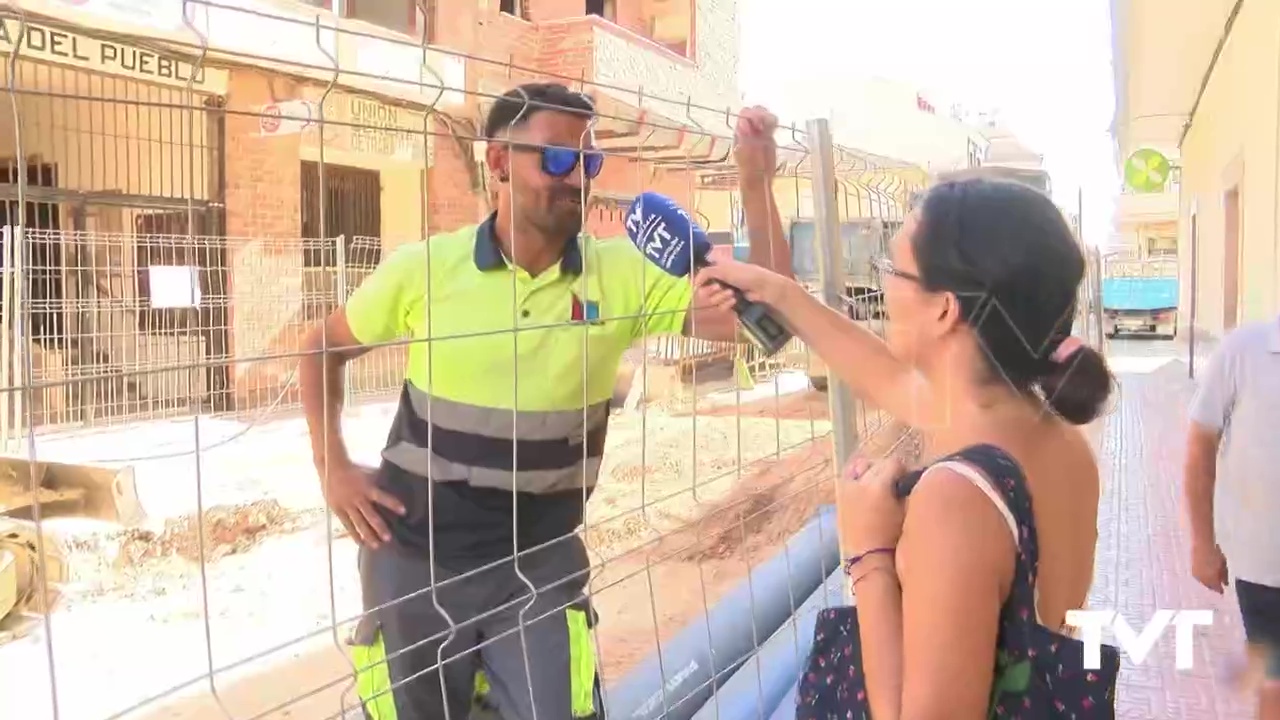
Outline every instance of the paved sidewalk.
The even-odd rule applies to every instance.
[[[1200,720],[1205,719],[1246,720],[1255,716],[1252,701],[1233,691],[1222,677],[1222,666],[1243,648],[1243,636],[1232,590],[1221,598],[1200,587],[1190,576],[1187,538],[1181,514],[1181,492],[1187,408],[1195,386],[1187,376],[1186,351],[1167,343],[1124,341],[1113,343],[1110,355],[1122,385],[1115,409],[1097,435],[1104,485],[1099,525],[1099,545],[1092,607],[1119,611],[1137,629],[1159,608],[1179,609],[1214,608],[1216,621],[1212,629],[1198,629],[1194,670],[1175,669],[1172,633],[1163,638],[1141,668],[1124,659],[1116,717],[1128,720]]]

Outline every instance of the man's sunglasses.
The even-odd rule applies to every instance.
[[[572,148],[553,146],[541,146],[513,143],[511,149],[539,153],[541,169],[547,175],[557,178],[564,178],[574,173],[581,161],[584,176],[588,179],[594,179],[600,174],[604,163],[604,155],[597,151],[584,151]]]

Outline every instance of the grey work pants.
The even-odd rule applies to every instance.
[[[487,698],[505,720],[562,720],[595,717],[597,709],[594,645],[588,627],[595,623],[583,593],[589,561],[580,540],[576,536],[521,558],[520,569],[537,590],[533,593],[510,560],[493,568],[460,575],[436,566],[434,590],[428,558],[393,547],[360,551],[360,569],[364,603],[368,614],[353,643],[359,647],[382,641],[379,654],[385,657],[395,705],[362,696],[367,714],[374,720],[467,720],[474,696],[477,670],[483,670],[490,689]]]

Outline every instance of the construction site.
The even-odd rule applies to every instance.
[[[484,220],[497,197],[484,166],[482,121],[497,96],[523,81],[555,81],[587,94],[596,106],[595,141],[608,160],[584,209],[584,229],[598,237],[622,236],[624,209],[643,191],[659,191],[689,210],[723,257],[747,249],[732,138],[741,103],[734,0],[651,0],[567,11],[553,1],[442,3],[406,0],[382,3],[188,0],[173,3],[16,0],[0,4],[0,49],[8,108],[0,113],[0,192],[4,197],[0,441],[0,716],[19,718],[360,718],[347,642],[362,611],[355,543],[326,509],[301,414],[298,368],[304,334],[337,308],[392,249]],[[757,703],[745,717],[783,717],[816,608],[841,601],[832,506],[840,453],[918,458],[916,434],[846,394],[799,340],[772,356],[738,344],[653,336],[628,352],[619,371],[600,479],[580,531],[591,556],[596,660],[608,714],[637,718],[709,717],[721,702]],[[870,267],[939,169],[837,143],[825,119],[791,118],[779,130],[775,194],[798,278],[855,321],[883,335],[887,320]],[[1157,471],[1123,455],[1152,442],[1137,418],[1175,386],[1172,350],[1120,348],[1136,357],[1124,406],[1089,430],[1108,462],[1108,497],[1117,534],[1136,521],[1160,538],[1177,532],[1165,506],[1150,524],[1130,484]],[[348,368],[343,424],[354,461],[377,466],[404,376],[406,349],[379,347]],[[1093,256],[1075,329],[1087,342],[1104,347]],[[948,171],[977,163],[976,134],[964,131]],[[1099,578],[1110,579],[1129,551],[1110,534]],[[1099,582],[1101,601],[1128,602],[1126,584]],[[1155,701],[1134,689],[1121,697],[1137,718]],[[1048,187],[1042,170],[1019,171]]]

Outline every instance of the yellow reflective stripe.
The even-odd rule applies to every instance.
[[[481,701],[487,698],[490,692],[491,688],[486,675],[482,670],[476,672],[474,680],[473,701]]]
[[[571,608],[566,611],[568,630],[570,657],[570,680],[572,713],[575,718],[586,718],[595,714],[594,693],[596,674],[596,657],[593,637],[588,624],[586,611]]]
[[[370,720],[396,720],[396,710],[391,692],[391,683],[388,666],[385,660],[385,649],[382,634],[379,631],[373,644],[366,646],[354,645],[350,646],[350,655],[356,670],[356,679],[357,693],[362,702]]]

